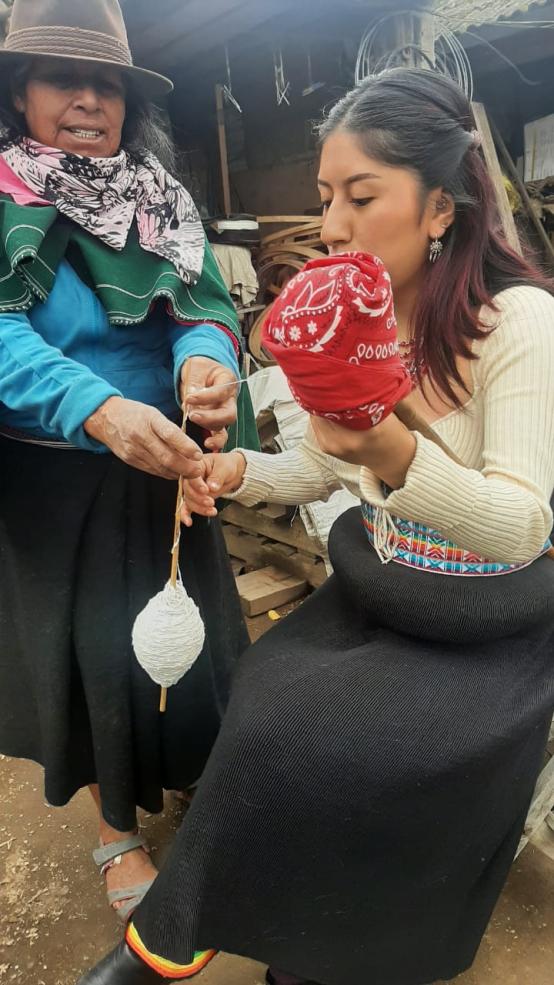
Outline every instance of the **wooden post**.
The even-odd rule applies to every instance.
[[[223,85],[217,84],[215,90],[220,161],[221,175],[223,192],[224,210],[226,215],[231,215],[231,195],[229,177],[226,133],[225,128],[224,99]]]
[[[495,188],[497,203],[505,235],[510,246],[519,253],[522,253],[520,241],[504,183],[503,176],[484,104],[473,102],[472,108],[475,121],[482,140],[482,148],[487,167]]]
[[[400,12],[391,17],[390,22],[385,29],[382,44],[382,54],[396,52],[396,59],[395,64],[413,68],[432,68],[435,64],[435,16],[429,9],[424,8],[419,10]]]
[[[549,258],[551,263],[554,263],[554,246],[548,236],[540,219],[536,214],[527,191],[525,184],[521,178],[513,161],[507,149],[503,139],[493,121],[491,121],[491,129],[495,143],[500,153],[502,159],[511,179],[518,191],[529,217],[535,228]]]
[[[425,58],[419,57],[419,67],[428,68],[436,65],[435,52],[436,28],[436,22],[435,15],[430,11],[426,10],[422,10],[418,13],[419,41],[419,47]]]

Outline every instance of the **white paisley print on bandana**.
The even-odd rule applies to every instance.
[[[167,172],[153,155],[146,153],[139,158],[132,158],[124,149],[114,158],[92,158],[68,154],[25,137],[0,145],[0,155],[13,172],[31,189],[84,229],[118,251],[125,247],[132,224],[136,217],[140,244],[144,249],[170,261],[185,284],[196,284],[202,272],[205,244],[204,231],[198,212],[190,195],[182,185]]]

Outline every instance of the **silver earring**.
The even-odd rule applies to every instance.
[[[438,237],[434,237],[436,238],[430,243],[429,258],[430,262],[434,264],[440,257],[444,249],[442,241]]]

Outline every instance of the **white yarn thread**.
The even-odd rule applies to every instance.
[[[191,669],[203,649],[205,637],[205,628],[198,608],[179,581],[174,587],[169,581],[163,590],[151,599],[135,620],[132,636],[133,647],[138,661],[154,682],[164,688],[172,687]]]

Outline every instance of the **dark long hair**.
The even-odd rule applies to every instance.
[[[423,202],[432,189],[440,187],[451,195],[455,204],[455,220],[443,238],[443,253],[437,262],[429,265],[413,316],[412,324],[418,351],[433,383],[458,407],[462,402],[453,389],[453,381],[466,390],[456,366],[456,355],[472,359],[471,343],[483,335],[478,313],[481,306],[495,308],[494,297],[503,289],[522,284],[533,285],[554,293],[554,284],[533,263],[510,248],[502,233],[493,185],[473,134],[474,123],[470,105],[463,92],[451,81],[432,71],[412,69],[393,69],[369,78],[351,91],[334,106],[318,130],[321,143],[339,129],[356,135],[368,155],[387,165],[409,168],[420,180]]]

